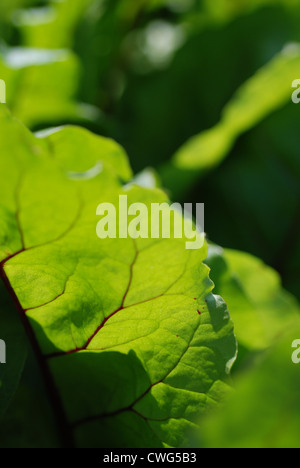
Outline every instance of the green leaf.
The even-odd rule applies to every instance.
[[[201,447],[252,448],[299,448],[300,412],[300,403],[299,390],[300,380],[299,365],[294,364],[291,359],[295,349],[292,348],[292,343],[300,337],[300,328],[299,320],[293,323],[292,330],[281,339],[255,368],[246,373],[238,384],[234,397],[229,400],[224,409],[206,421],[202,421],[198,443]]]
[[[211,277],[216,286],[216,293],[222,295],[228,306],[235,325],[235,331],[239,345],[245,357],[251,352],[264,350],[273,344],[275,340],[287,330],[296,319],[300,317],[300,310],[299,305],[292,295],[282,289],[280,276],[275,271],[268,267],[260,260],[248,254],[231,250],[225,250],[211,245],[206,263],[212,268]]]
[[[47,6],[38,8],[21,10],[15,13],[14,18],[22,33],[23,44],[28,47],[49,49],[71,48],[73,47],[75,29],[86,10],[92,2],[92,0],[66,0],[58,2],[55,0],[50,0]]]
[[[58,50],[21,47],[12,47],[0,46],[0,76],[6,82],[7,96],[7,102],[10,108],[18,118],[28,126],[33,127],[43,124],[51,125],[63,122],[82,122],[93,121],[99,117],[99,111],[93,107],[76,102],[76,95],[78,90],[80,73],[80,65],[77,58],[72,52],[62,49]]]
[[[212,295],[213,285],[208,275],[209,270],[203,263],[207,253],[206,246],[199,250],[187,251],[184,239],[111,239],[99,240],[96,235],[96,209],[99,203],[110,202],[118,206],[119,194],[128,195],[128,203],[143,202],[149,207],[151,203],[168,201],[166,195],[157,188],[149,189],[133,184],[123,186],[121,180],[130,181],[131,173],[124,151],[113,141],[94,136],[85,130],[68,127],[41,134],[36,138],[16,122],[2,106],[0,110],[0,126],[6,138],[1,140],[0,181],[1,192],[0,217],[2,223],[0,249],[3,275],[24,312],[24,319],[34,340],[55,409],[68,444],[72,434],[78,446],[127,447],[145,447],[180,446],[186,444],[186,431],[195,426],[198,415],[206,412],[220,401],[228,391],[228,374],[236,355],[236,343],[230,318],[226,306],[220,297]],[[125,223],[122,212],[121,224]]]
[[[300,48],[298,44],[293,44],[288,46],[269,63],[260,70],[241,87],[223,111],[221,121],[214,127],[191,139],[178,150],[174,157],[174,165],[182,169],[203,171],[215,167],[225,158],[232,148],[237,138],[243,133],[248,131],[270,114],[284,106],[291,99],[292,91],[292,84],[296,76],[300,76]]]

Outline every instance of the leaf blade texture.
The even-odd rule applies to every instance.
[[[118,203],[119,194],[128,194],[128,203],[143,202],[149,206],[153,202],[166,202],[168,197],[160,190],[125,184],[132,176],[126,155],[120,146],[110,140],[95,136],[85,130],[72,127],[57,129],[34,136],[23,127],[3,108],[0,115],[1,127],[6,137],[2,142],[1,176],[1,217],[3,225],[0,252],[2,275],[19,306],[21,315],[38,350],[42,367],[64,422],[63,430],[72,432],[78,446],[160,447],[165,446],[181,446],[187,444],[186,434],[196,423],[198,416],[216,405],[229,390],[228,374],[236,355],[236,343],[231,320],[226,305],[221,298],[212,294],[213,284],[209,278],[209,269],[203,263],[207,253],[206,246],[196,251],[185,250],[185,239],[111,239],[99,240],[96,235],[96,207],[102,202]]]

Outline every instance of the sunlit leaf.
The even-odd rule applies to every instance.
[[[31,9],[17,11],[14,16],[14,20],[16,24],[21,30],[23,38],[23,43],[26,47],[48,49],[63,48],[73,47],[74,35],[77,24],[92,2],[92,0],[51,0],[47,6]]]
[[[236,343],[229,314],[222,298],[212,295],[213,286],[203,261],[208,253],[205,245],[199,250],[186,250],[184,239],[99,239],[96,235],[96,208],[100,202],[110,202],[116,205],[120,194],[128,194],[128,203],[143,202],[149,207],[152,202],[168,201],[166,196],[159,188],[147,189],[139,185],[123,186],[122,180],[128,182],[131,173],[124,151],[115,143],[82,130],[68,127],[34,137],[1,108],[1,129],[7,137],[1,141],[0,180],[1,194],[0,211],[2,223],[0,250],[2,276],[24,313],[24,320],[37,341],[43,371],[60,425],[68,444],[73,435],[78,446],[145,447],[180,446],[187,443],[186,432],[196,424],[198,414],[205,413],[223,399],[228,390],[228,374],[236,356]],[[121,213],[120,226],[128,226]]]
[[[200,437],[197,442],[201,447],[236,448],[298,448],[300,444],[299,440],[300,420],[300,402],[299,391],[300,379],[299,364],[292,363],[292,355],[296,350],[291,346],[295,340],[299,340],[300,334],[299,320],[293,323],[292,330],[283,338],[276,345],[258,364],[256,368],[246,373],[241,380],[237,382],[237,390],[223,410],[205,422],[202,421]]]
[[[91,121],[99,117],[99,111],[93,107],[82,104],[76,102],[76,93],[78,88],[80,72],[80,65],[75,55],[68,50],[48,50],[17,47],[9,48],[3,46],[0,51],[0,76],[6,82],[7,96],[7,103],[17,117],[29,126],[33,127],[39,124],[52,124],[73,121]]]
[[[212,268],[211,276],[216,286],[216,292],[223,296],[228,306],[235,325],[235,331],[240,348],[241,357],[249,357],[249,352],[267,349],[281,335],[289,328],[300,315],[300,307],[296,300],[288,293],[282,289],[280,277],[275,271],[268,267],[260,260],[248,254],[236,251],[222,249],[211,245],[206,263]]]
[[[284,106],[291,99],[292,91],[292,85],[296,76],[300,76],[300,48],[298,44],[293,44],[288,46],[268,64],[260,70],[241,87],[223,111],[222,118],[217,126],[193,138],[178,150],[174,158],[174,163],[177,167],[185,169],[204,170],[209,169],[219,164],[227,155],[232,148],[237,138],[243,133],[249,130],[270,114]]]

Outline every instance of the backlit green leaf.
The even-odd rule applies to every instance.
[[[235,325],[235,331],[238,341],[241,354],[248,356],[250,352],[263,350],[271,346],[278,337],[283,334],[300,315],[300,308],[294,297],[282,289],[280,277],[275,271],[268,267],[260,260],[248,254],[236,251],[222,249],[211,245],[206,263],[212,268],[211,276],[216,286],[216,292],[223,296],[228,306]]]
[[[17,117],[30,127],[34,127],[42,123],[51,125],[63,122],[79,122],[92,121],[99,117],[99,111],[93,107],[76,102],[75,98],[78,89],[80,73],[80,66],[77,58],[72,52],[62,49],[58,50],[52,49],[39,49],[24,47],[11,47],[1,46],[0,51],[0,77],[6,82],[7,98],[7,103]]]
[[[252,448],[296,448],[300,446],[299,440],[300,422],[300,406],[299,389],[300,381],[299,364],[295,364],[292,360],[292,355],[296,350],[292,346],[295,340],[299,340],[300,334],[299,321],[295,321],[291,329],[262,360],[255,368],[246,373],[238,384],[237,390],[234,396],[220,413],[214,415],[205,422],[202,421],[199,442],[201,447]]]
[[[56,0],[50,0],[47,6],[38,8],[20,10],[15,13],[14,18],[15,23],[21,30],[23,38],[23,44],[28,47],[45,49],[49,48],[54,49],[67,48],[71,48],[73,44],[73,40],[75,29],[79,21],[82,17],[84,13],[92,2],[91,0],[65,0],[57,2]]]
[[[1,225],[0,257],[3,277],[9,284],[24,313],[24,319],[37,345],[42,367],[59,421],[69,444],[73,435],[78,446],[129,447],[145,447],[180,446],[187,444],[186,432],[195,426],[198,416],[216,405],[228,391],[227,377],[236,354],[236,343],[229,314],[222,298],[212,295],[213,286],[203,261],[208,253],[205,245],[199,250],[185,250],[185,239],[99,239],[96,235],[96,207],[102,202],[118,203],[119,194],[128,195],[128,203],[143,202],[149,207],[151,203],[167,201],[166,195],[159,188],[148,189],[138,185],[122,185],[132,177],[125,152],[113,141],[95,136],[84,130],[68,127],[40,134],[36,138],[11,117],[3,106],[0,111],[0,125],[5,138],[1,140],[0,181],[0,212]],[[120,225],[126,223],[121,215]]]
[[[298,75],[300,77],[300,49],[298,44],[291,44],[284,49],[282,53],[277,56],[268,64],[260,70],[241,87],[223,111],[221,120],[216,126],[191,139],[178,150],[174,158],[174,165],[183,169],[196,169],[200,171],[211,168],[219,164],[227,155],[232,148],[237,138],[243,133],[249,130],[270,114],[284,106],[291,99],[292,91],[292,84]]]

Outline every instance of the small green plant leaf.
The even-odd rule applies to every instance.
[[[47,6],[31,9],[25,9],[15,12],[14,18],[16,24],[20,29],[23,39],[23,44],[28,47],[49,49],[72,48],[75,29],[88,7],[93,2],[90,0],[64,0],[62,3],[55,0],[50,0]]]
[[[249,353],[264,350],[271,346],[278,337],[283,334],[300,315],[300,308],[296,299],[282,288],[280,276],[275,271],[268,267],[260,260],[246,253],[230,250],[224,250],[215,246],[210,246],[206,263],[211,267],[211,275],[216,287],[215,291],[223,297],[228,306],[235,325],[235,331],[239,345],[241,357],[249,357]]]
[[[300,77],[300,48],[298,44],[289,45],[269,63],[260,70],[241,87],[223,111],[222,118],[216,126],[191,139],[178,150],[174,157],[174,165],[182,169],[203,171],[215,167],[224,159],[232,148],[238,137],[252,128],[273,112],[281,108],[291,99],[292,91],[292,84],[298,75]]]
[[[78,59],[72,52],[64,49],[42,49],[27,47],[8,47],[1,44],[0,51],[0,76],[6,82],[7,96],[7,103],[17,117],[28,126],[32,128],[38,125],[44,124],[51,125],[67,121],[78,122],[89,122],[99,118],[100,113],[95,107],[76,102],[76,95],[79,86],[80,66]]]
[[[149,207],[151,203],[168,201],[167,196],[158,188],[151,189],[128,183],[132,176],[125,152],[114,142],[91,134],[85,130],[68,127],[33,136],[1,107],[0,124],[4,137],[1,141],[0,180],[1,199],[0,207],[1,231],[0,254],[2,276],[19,308],[40,360],[43,373],[65,436],[74,437],[77,446],[130,447],[180,446],[187,443],[186,432],[195,426],[198,416],[216,405],[228,391],[227,377],[236,355],[236,342],[231,321],[226,306],[221,298],[212,294],[213,284],[209,278],[209,268],[202,263],[207,254],[206,244],[199,250],[185,250],[185,239],[99,239],[96,235],[96,207],[103,202],[111,202],[116,206],[121,226],[126,222],[118,211],[119,195],[128,195],[128,203],[143,202]]]
[[[300,410],[300,404],[299,389],[300,381],[299,364],[295,364],[292,360],[292,356],[295,352],[299,357],[299,353],[292,346],[295,340],[299,340],[300,334],[300,327],[299,320],[295,320],[292,327],[260,361],[237,381],[237,390],[233,398],[230,398],[224,409],[202,422],[200,430],[200,438],[197,442],[202,447],[210,448],[214,447],[221,448],[299,448]]]

